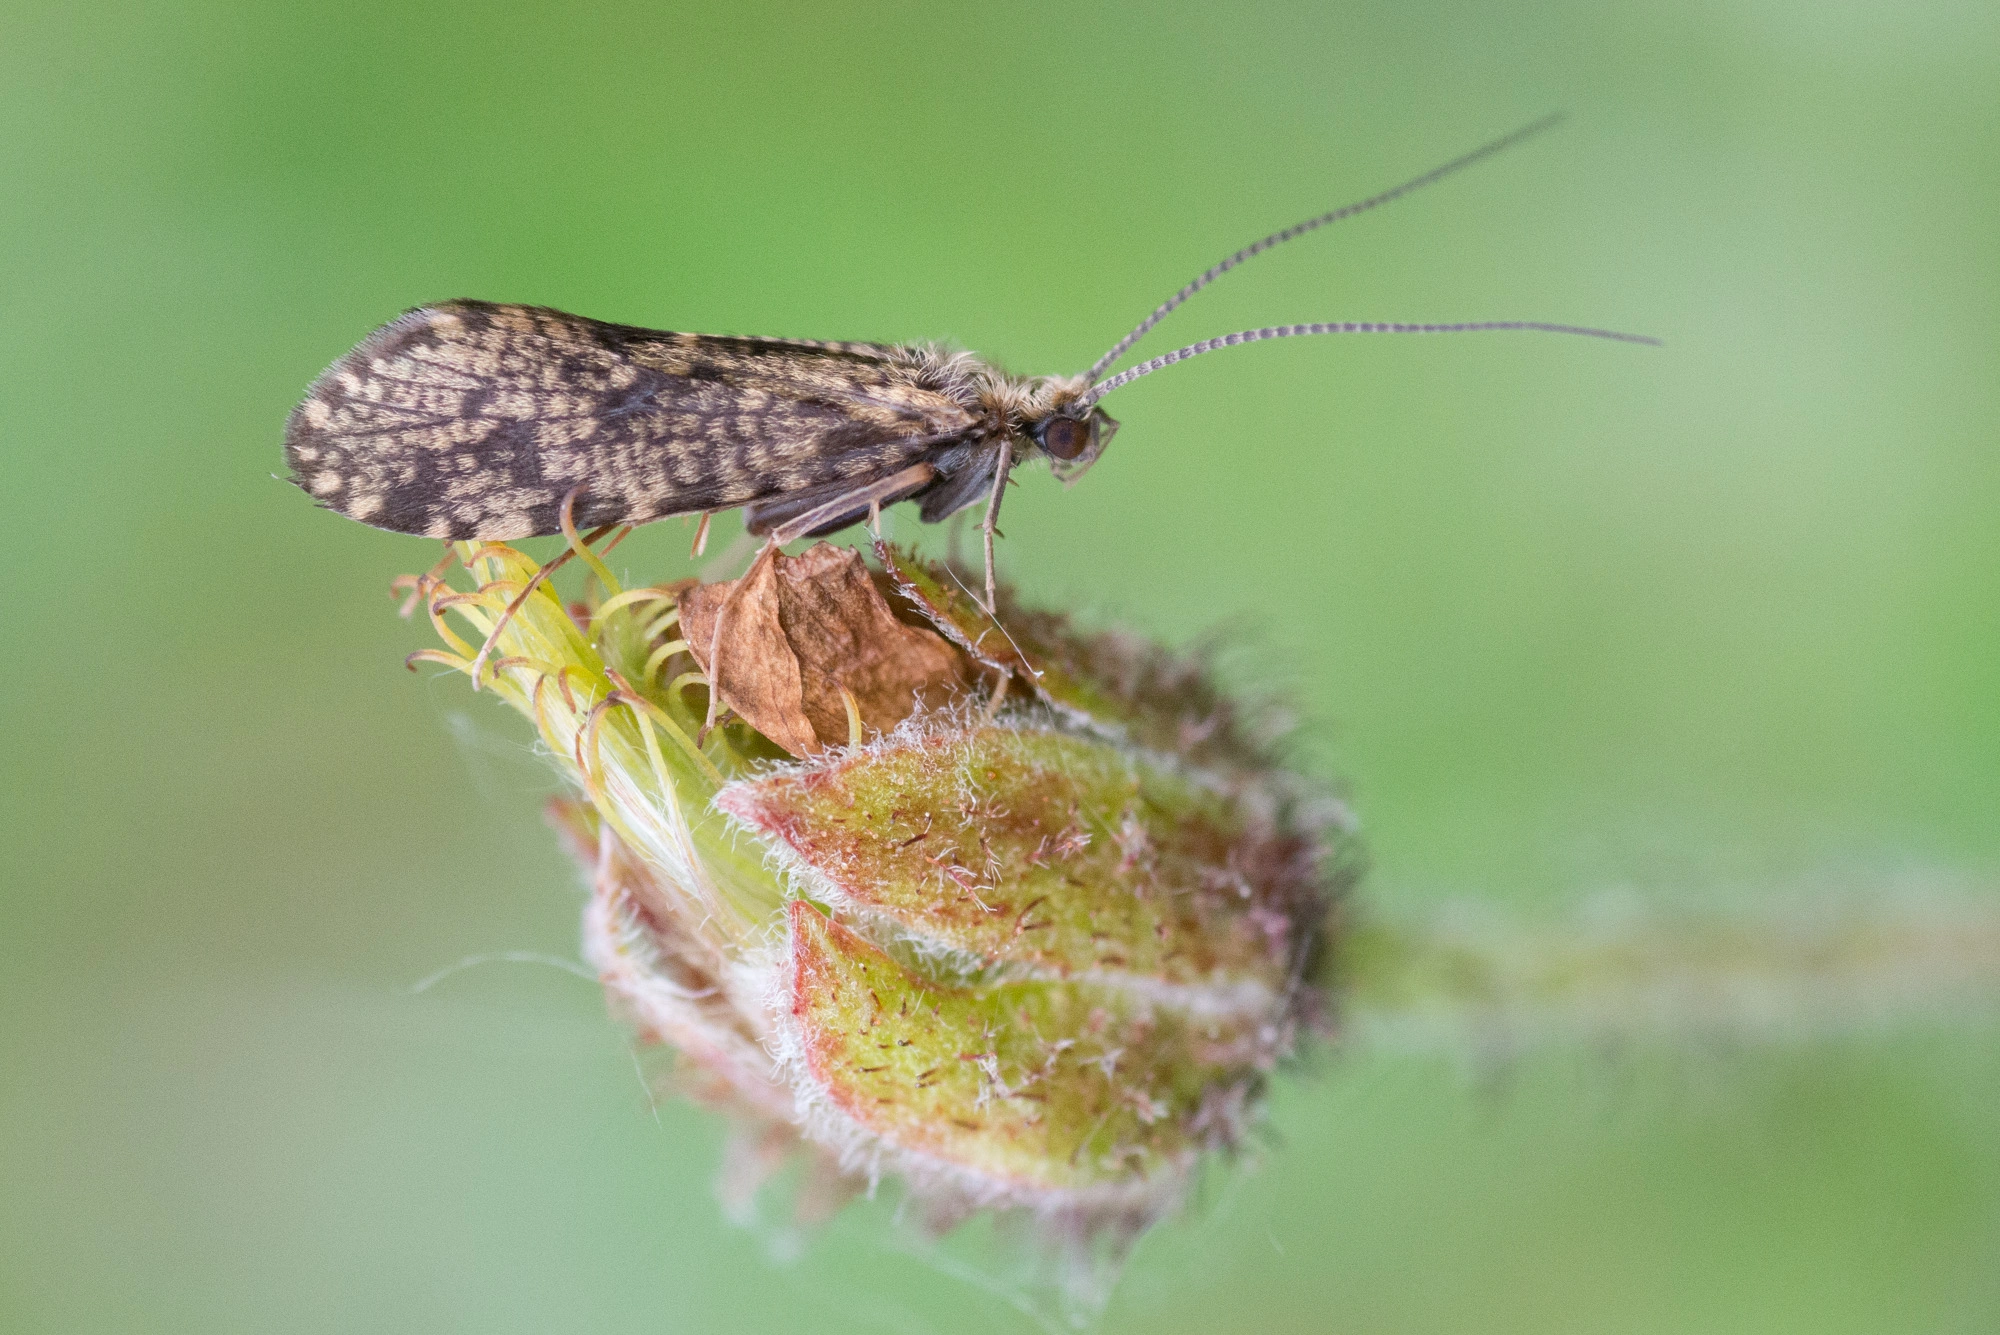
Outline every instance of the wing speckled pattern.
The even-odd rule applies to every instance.
[[[413,310],[377,330],[320,377],[286,424],[286,455],[295,479],[320,504],[377,527],[443,539],[513,539],[557,532],[563,496],[579,486],[578,524],[639,523],[672,515],[726,509],[801,491],[866,485],[979,434],[987,418],[954,362],[926,348],[704,336],[610,324],[536,307],[454,300]]]

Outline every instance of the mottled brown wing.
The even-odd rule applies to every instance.
[[[575,519],[584,527],[730,508],[796,491],[885,477],[975,426],[967,407],[923,383],[918,354],[898,346],[713,337],[613,325],[536,307],[457,301],[416,309],[377,330],[320,377],[286,424],[286,455],[296,482],[326,507],[381,528],[445,539],[510,539],[557,532],[563,496],[580,486]]]

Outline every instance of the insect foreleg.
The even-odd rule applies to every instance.
[[[998,513],[1013,460],[1011,452],[1003,447],[998,453],[986,509],[982,524],[985,576],[986,609],[990,617],[997,613],[997,589],[995,569],[995,541]]]

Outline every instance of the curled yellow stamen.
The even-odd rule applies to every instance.
[[[610,525],[593,531],[588,540],[579,536],[573,516],[575,502],[582,488],[570,489],[563,499],[559,513],[562,531],[571,552],[583,560],[597,577],[608,595],[615,597],[620,593],[620,586],[607,567],[589,545],[610,530]]]
[[[471,666],[468,659],[439,650],[423,649],[410,654],[405,658],[406,667],[414,673],[418,662],[435,662],[461,672],[469,672]]]
[[[656,674],[668,659],[677,654],[689,652],[689,647],[685,640],[675,639],[659,646],[650,654],[643,667],[640,676],[641,681],[650,683]]]
[[[647,601],[674,601],[676,595],[662,589],[647,587],[627,591],[608,599],[596,608],[590,619],[590,629],[594,634],[605,618],[614,612],[635,604]]]

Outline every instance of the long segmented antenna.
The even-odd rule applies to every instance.
[[[1564,334],[1659,346],[1659,338],[1602,329],[1529,321],[1495,321],[1445,324],[1342,321],[1275,326],[1235,332],[1188,345],[1151,359],[1095,385],[1078,403],[1085,408],[1127,383],[1181,361],[1227,347],[1270,339],[1323,334],[1434,334],[1497,331],[1522,331]]]
[[[1181,289],[1148,316],[1092,365],[1086,376],[1093,385],[1106,370],[1168,314],[1221,275],[1262,252],[1328,224],[1364,212],[1419,189],[1555,126],[1566,113],[1553,113],[1398,186],[1361,201],[1334,210],[1273,233],[1219,262]]]

